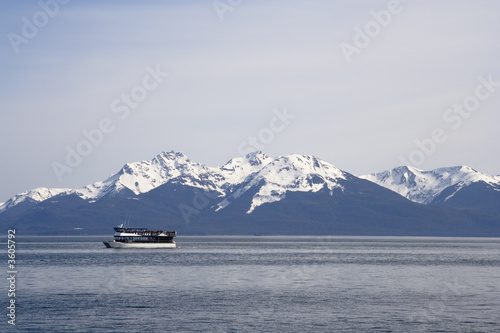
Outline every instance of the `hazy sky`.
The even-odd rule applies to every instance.
[[[0,15],[1,47],[0,133],[1,139],[0,202],[20,192],[38,187],[80,187],[106,178],[120,169],[125,163],[150,159],[162,151],[182,151],[194,161],[211,166],[221,166],[230,159],[259,148],[270,156],[298,153],[315,155],[342,169],[357,175],[386,170],[407,163],[426,170],[444,166],[467,165],[489,174],[500,175],[500,36],[500,1],[272,1],[256,0],[184,1],[41,1],[3,1]]]

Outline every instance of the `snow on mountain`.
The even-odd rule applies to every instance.
[[[227,198],[219,204],[218,209],[226,207],[231,201],[262,181],[264,185],[254,197],[248,212],[250,213],[257,207],[263,204],[281,200],[285,195],[287,191],[319,191],[325,185],[331,190],[339,186],[336,180],[345,178],[343,172],[330,164],[311,156],[295,155],[284,156],[274,159],[261,152],[254,152],[242,157],[234,158],[220,168],[208,167],[198,163],[191,162],[184,154],[172,151],[162,153],[149,161],[128,163],[116,174],[111,176],[107,179],[75,190],[67,189],[39,189],[19,194],[4,204],[1,209],[7,209],[29,198],[40,202],[60,193],[75,194],[85,200],[93,202],[107,195],[114,195],[128,189],[137,195],[147,192],[159,186],[169,182],[220,192],[222,197]],[[243,188],[238,185],[245,183]]]
[[[447,199],[453,196],[458,190],[475,182],[483,181],[488,184],[496,186],[500,186],[500,179],[479,172],[467,166],[446,167],[428,171],[424,171],[408,166],[401,166],[391,170],[373,174],[365,175],[359,177],[373,182],[396,192],[412,201],[423,204],[429,204],[445,189],[449,187],[456,186],[455,191]]]
[[[169,181],[176,181],[183,184],[212,189],[216,186],[206,176],[218,168],[208,168],[200,164],[191,162],[184,154],[172,151],[161,153],[151,160],[147,161],[128,163],[116,174],[111,176],[106,180],[97,182],[79,189],[55,189],[40,188],[18,194],[0,206],[0,212],[1,212],[29,199],[34,201],[41,202],[61,193],[68,194],[75,194],[85,200],[94,201],[108,194],[115,194],[120,192],[125,189],[129,189],[136,194],[145,193]]]
[[[259,190],[252,199],[252,202],[247,214],[252,213],[255,208],[263,204],[279,201],[283,199],[288,191],[316,192],[322,189],[325,185],[331,191],[335,188],[343,188],[338,182],[339,179],[346,179],[344,172],[330,164],[313,156],[292,154],[291,155],[279,157],[273,160],[265,159],[270,162],[252,176],[246,184],[230,195],[219,204],[217,210],[225,208],[235,199],[253,187],[263,183]]]
[[[4,203],[0,205],[0,213],[19,204],[28,200],[36,202],[41,202],[48,199],[52,197],[63,193],[68,194],[74,190],[63,188],[46,188],[40,187],[42,188],[37,188],[32,190],[23,192],[14,196]]]
[[[101,182],[96,182],[77,191],[80,196],[85,199],[95,200],[107,194],[118,193],[125,189],[129,189],[136,195],[147,192],[170,181],[208,189],[213,189],[216,187],[212,179],[206,176],[213,173],[213,168],[208,168],[203,165],[191,162],[183,153],[170,151],[161,153],[151,160],[147,161],[128,163],[116,174]]]
[[[247,213],[251,213],[261,205],[282,200],[289,191],[316,192],[326,187],[331,191],[336,188],[343,189],[340,180],[346,180],[346,173],[331,164],[312,156],[295,154],[272,158],[261,152],[254,152],[242,157],[233,158],[222,167],[210,167],[190,161],[183,153],[171,151],[162,153],[148,161],[128,163],[117,173],[102,181],[75,190],[40,188],[18,194],[0,206],[0,213],[23,202],[41,202],[57,195],[66,194],[75,194],[87,201],[94,202],[107,195],[112,196],[129,190],[136,195],[142,194],[169,182],[219,192],[221,201],[217,206],[217,210],[223,209],[250,189],[260,186],[253,198]],[[394,191],[411,200],[419,203],[428,204],[445,189],[454,186],[454,191],[449,198],[461,188],[475,182],[482,181],[495,186],[495,190],[500,190],[500,176],[489,176],[465,166],[437,169],[429,171],[423,171],[412,167],[402,166],[384,172],[362,176],[361,177]]]
[[[239,157],[231,159],[230,161],[220,168],[220,173],[223,177],[223,180],[221,186],[224,187],[231,185],[241,184],[248,176],[254,173],[259,171],[272,161],[273,159],[258,150],[257,152],[253,152],[243,157]]]

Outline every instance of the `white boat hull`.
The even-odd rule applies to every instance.
[[[123,242],[109,241],[105,241],[103,242],[106,247],[113,248],[175,248],[177,247],[175,242],[171,243],[147,242],[143,243],[139,242]]]

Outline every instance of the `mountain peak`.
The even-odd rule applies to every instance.
[[[241,183],[250,175],[254,173],[259,171],[269,163],[272,159],[268,156],[260,151],[255,151],[257,152],[252,152],[242,157],[237,157],[232,159],[220,168],[220,170],[226,182],[225,186],[229,186],[235,184]]]
[[[155,156],[151,161],[153,163],[157,163],[161,165],[169,165],[173,161],[177,161],[183,163],[189,163],[191,162],[187,156],[184,153],[171,150],[171,151],[167,152],[163,152]]]
[[[265,166],[248,177],[249,181],[243,187],[231,195],[218,205],[218,210],[223,209],[234,200],[253,187],[260,186],[257,192],[254,196],[250,207],[246,214],[252,213],[254,209],[263,204],[279,201],[285,198],[287,192],[291,191],[300,192],[316,192],[326,187],[331,191],[335,188],[342,188],[338,181],[341,179],[346,179],[344,172],[330,164],[310,155],[292,154],[271,159],[267,157]]]
[[[36,202],[41,202],[50,198],[57,195],[64,193],[68,194],[74,191],[66,188],[47,188],[41,187],[32,190],[26,191],[16,195],[0,205],[0,213],[23,202],[27,201]]]
[[[255,152],[248,153],[248,154],[244,156],[247,160],[265,160],[269,158],[270,157],[261,151],[253,151]]]
[[[489,184],[500,184],[500,182],[494,177],[481,173],[470,167],[466,166],[443,167],[432,170],[426,171],[407,166],[401,166],[390,170],[378,173],[360,176],[362,178],[371,181],[396,192],[414,202],[425,204],[431,203],[445,188],[457,186],[457,190],[464,186],[467,186],[475,182],[482,181]]]
[[[125,164],[120,171],[107,179],[76,190],[39,188],[16,195],[0,206],[0,213],[26,201],[26,206],[34,205],[59,194],[75,194],[89,202],[96,201],[103,197],[122,195],[127,198],[140,195],[167,183],[177,184],[220,193],[221,201],[217,206],[217,210],[223,209],[232,202],[250,189],[254,190],[247,214],[252,212],[258,206],[284,199],[289,192],[316,192],[324,190],[332,195],[336,189],[345,190],[345,185],[352,176],[329,163],[312,155],[291,154],[272,158],[260,151],[252,152],[242,157],[233,158],[221,167],[207,167],[202,164],[191,162],[187,156],[180,152],[170,151],[160,153],[150,160]],[[454,166],[425,171],[409,166],[400,166],[391,170],[358,177],[366,179],[391,190],[415,202],[429,204],[443,192],[444,202],[452,197],[463,187],[476,182],[482,182],[494,186],[494,191],[500,191],[500,176],[490,176],[479,172],[468,166]]]

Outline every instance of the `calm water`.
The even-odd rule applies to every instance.
[[[17,325],[14,331],[27,332],[360,332],[500,332],[500,239],[336,237],[176,237],[180,249],[160,250],[126,250],[106,249],[100,241],[109,237],[81,237],[71,242],[59,237],[17,238],[18,279],[17,284]],[[11,329],[4,314],[0,331]],[[0,292],[2,305],[7,305],[6,292]]]

